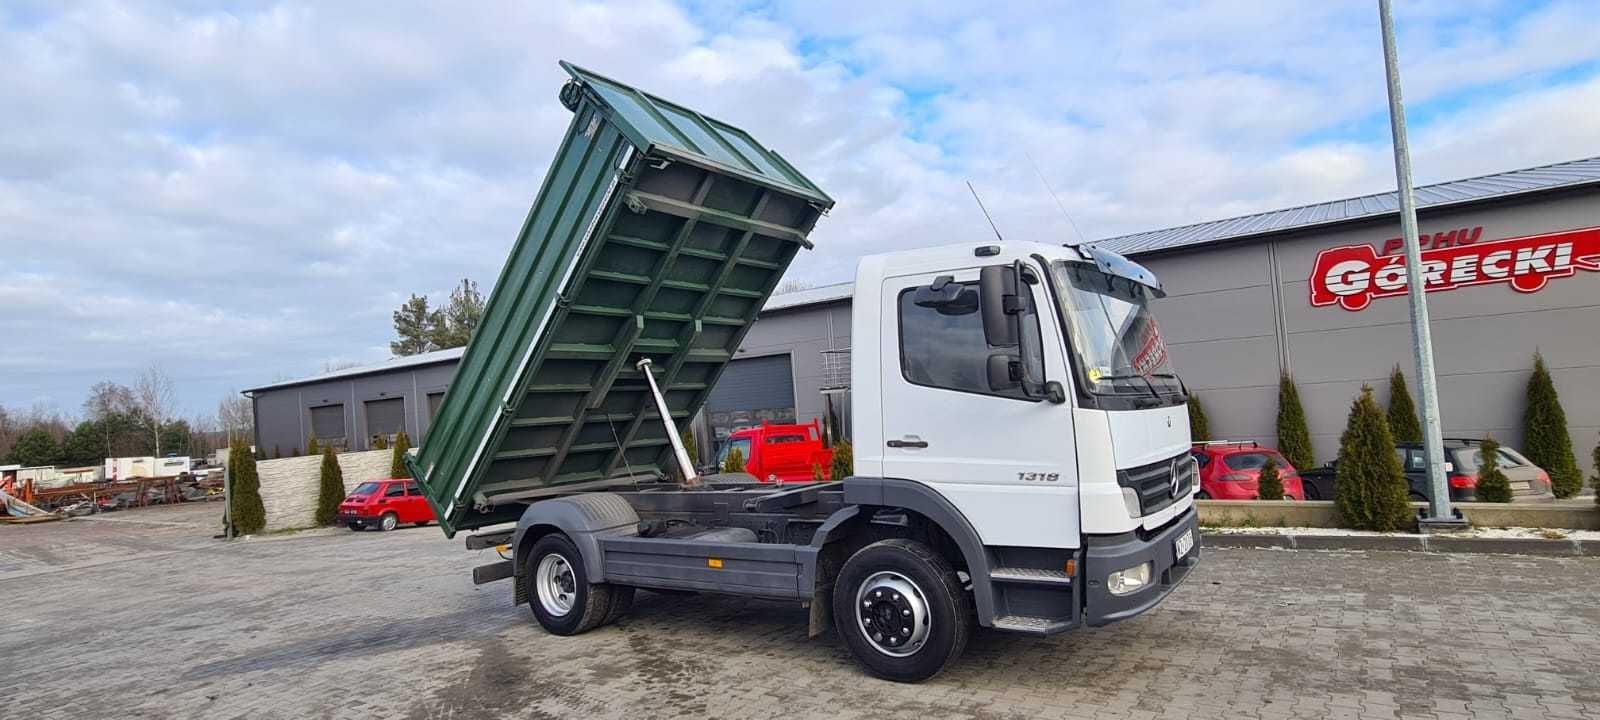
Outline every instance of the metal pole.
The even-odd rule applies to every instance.
[[[699,481],[699,477],[672,421],[670,410],[653,376],[652,369],[652,361],[648,358],[642,358],[636,365],[648,383],[657,410],[674,453],[675,458],[684,478],[684,485],[696,485]],[[625,454],[626,448],[621,449]]]
[[[1436,522],[1454,522],[1444,470],[1443,445],[1429,320],[1421,262],[1411,169],[1390,0],[1379,0],[1379,4],[1400,212],[1417,379],[1423,410],[1424,450],[1432,498],[1429,519]]]

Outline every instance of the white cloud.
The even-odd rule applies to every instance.
[[[0,403],[27,405],[43,397],[71,411],[94,380],[129,380],[141,365],[161,361],[180,379],[185,406],[205,411],[224,390],[321,370],[323,362],[376,361],[386,350],[390,310],[412,291],[441,296],[462,276],[492,283],[570,116],[554,99],[565,77],[555,60],[569,59],[749,129],[812,177],[840,202],[791,273],[814,283],[847,279],[859,254],[984,237],[990,232],[964,186],[971,179],[1008,236],[1065,241],[1072,233],[1032,168],[1036,163],[1085,234],[1098,237],[1385,189],[1393,183],[1381,119],[1384,99],[1375,14],[1368,4],[1205,3],[1084,5],[1042,13],[1036,4],[710,0],[685,8],[663,0],[481,4],[316,3],[288,1],[164,7],[104,2],[9,6],[0,15],[0,156],[0,333],[10,351],[0,354]],[[1525,9],[1507,0],[1400,4],[1407,96],[1417,113],[1413,139],[1419,177],[1438,180],[1600,153],[1600,81],[1592,76],[1600,51],[1587,39],[1600,11],[1593,3],[1557,2]]]

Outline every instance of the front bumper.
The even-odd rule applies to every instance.
[[[336,521],[336,525],[345,526],[353,524],[368,525],[376,523],[378,516],[374,515],[369,517],[356,512],[340,511],[337,516]]]
[[[1192,507],[1147,539],[1140,539],[1135,532],[1112,536],[1087,536],[1085,559],[1086,591],[1084,614],[1087,625],[1100,626],[1138,615],[1156,606],[1184,581],[1200,561],[1201,547],[1197,508]],[[1152,563],[1152,583],[1138,591],[1122,596],[1113,595],[1106,586],[1106,577],[1112,572],[1136,566],[1144,562]],[[1183,533],[1189,533],[1194,544],[1183,557],[1177,557],[1175,543]]]

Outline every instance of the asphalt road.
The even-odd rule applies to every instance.
[[[533,625],[527,607],[512,607],[508,584],[472,587],[468,568],[489,559],[427,527],[386,534],[322,531],[224,544],[212,539],[218,508],[203,506],[150,509],[29,527],[0,526],[0,718],[679,718],[1022,718],[1307,717],[1527,718],[1600,717],[1600,559],[1364,552],[1212,550],[1191,580],[1153,613],[1114,626],[1038,640],[980,632],[959,664],[929,683],[909,687],[878,681],[861,673],[832,635],[807,641],[805,611],[787,605],[709,596],[678,597],[641,593],[634,614],[620,624],[574,638],[550,637]]]

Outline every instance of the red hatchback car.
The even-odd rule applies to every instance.
[[[410,523],[419,526],[427,525],[435,519],[433,512],[412,479],[386,479],[362,482],[339,504],[337,524],[347,525],[352,531],[372,527],[391,532],[402,523]]]
[[[1200,486],[1199,499],[1237,500],[1252,500],[1257,498],[1259,472],[1270,456],[1278,467],[1284,490],[1285,499],[1301,501],[1305,500],[1301,478],[1296,469],[1275,450],[1260,447],[1254,442],[1213,441],[1195,444],[1191,451],[1199,466]]]

